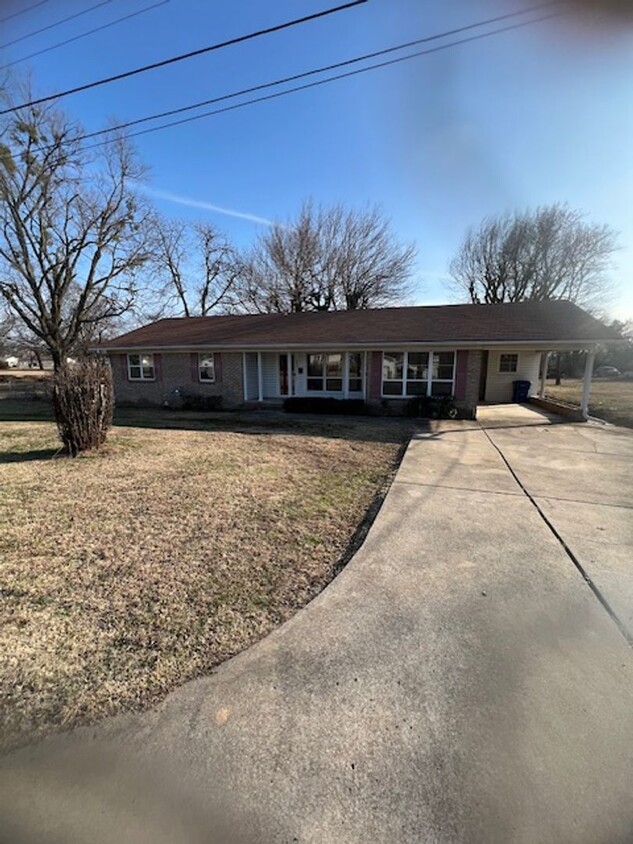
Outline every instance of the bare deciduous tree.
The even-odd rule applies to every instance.
[[[240,272],[241,262],[236,251],[226,238],[210,224],[202,223],[191,226],[182,222],[162,219],[157,222],[154,259],[159,267],[158,275],[164,282],[162,291],[167,310],[173,310],[173,305],[186,316],[205,316],[228,305],[229,296]]]
[[[555,204],[524,213],[485,219],[479,227],[468,232],[458,254],[451,264],[454,288],[474,303],[514,302],[528,300],[566,299],[591,309],[603,304],[613,289],[605,276],[617,246],[615,232],[607,226],[585,222],[583,215],[563,205]]]
[[[400,243],[391,230],[389,222],[378,208],[347,210],[341,205],[316,209],[310,201],[304,203],[296,220],[286,225],[277,224],[261,236],[244,260],[239,280],[234,292],[234,306],[241,310],[261,312],[294,312],[378,307],[401,301],[408,291],[408,283],[415,254],[415,246]]]
[[[0,295],[29,332],[46,345],[58,370],[80,338],[102,323],[129,310],[136,296],[137,274],[147,261],[146,228],[149,212],[132,190],[132,184],[143,172],[126,141],[116,136],[94,151],[85,150],[79,139],[81,129],[53,107],[35,106],[7,114],[0,126]]]
[[[6,313],[0,310],[0,352],[6,353],[12,343],[14,328],[15,330],[15,319],[7,311]]]

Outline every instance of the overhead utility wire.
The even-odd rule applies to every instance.
[[[82,39],[100,31],[107,29],[125,21],[167,4],[171,0],[161,0],[157,2],[107,23],[89,30],[85,32],[37,51],[18,59],[0,66],[0,70],[14,66],[28,60],[57,49],[61,47]]]
[[[128,71],[47,96],[43,97],[0,111],[0,115],[4,114],[87,90],[178,62],[227,47],[322,18],[366,3],[369,0],[352,0],[352,1],[323,11],[292,20],[208,46],[197,50],[182,54]]]
[[[100,0],[102,1],[79,12],[34,31],[4,44],[0,45],[0,49],[4,49],[49,30],[57,27],[72,20],[82,16],[96,9],[109,4],[113,0]]]
[[[555,4],[547,3],[518,12],[510,13],[410,41],[384,49],[282,78],[269,82],[260,84],[184,106],[117,124],[111,127],[84,134],[72,139],[76,141],[81,141],[154,120],[179,114],[205,106],[236,98],[244,95],[271,88],[375,58],[421,44],[430,42],[529,13],[550,7]],[[539,22],[535,19],[520,25]],[[546,16],[537,20],[545,20],[552,16]],[[419,56],[418,52],[406,58]]]
[[[49,0],[39,0],[39,1],[26,8],[17,11],[0,19],[0,24],[31,11],[51,1]]]
[[[307,84],[293,87],[280,92],[244,101],[236,104],[178,120],[130,133],[127,137],[133,138],[176,126],[181,125],[219,114],[236,110],[251,105],[279,98],[294,93],[314,88],[335,81],[359,75],[363,73],[382,68],[472,42],[484,39],[510,31],[525,27],[560,16],[565,13],[556,13],[501,28],[417,52],[366,67],[333,76]],[[106,139],[84,147],[86,150],[98,147],[110,141]],[[46,146],[39,149],[47,149]]]

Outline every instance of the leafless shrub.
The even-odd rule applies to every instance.
[[[69,454],[74,457],[81,452],[98,448],[104,444],[113,417],[113,386],[110,365],[106,359],[92,357],[83,359],[76,363],[63,365],[56,373],[53,385],[53,400],[55,415],[60,437]]]

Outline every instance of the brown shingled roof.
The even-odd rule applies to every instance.
[[[569,301],[551,301],[476,305],[469,304],[290,314],[237,315],[162,319],[103,343],[101,349],[108,350],[142,348],[272,348],[354,346],[378,347],[406,343],[469,345],[511,343],[561,344],[607,342],[621,339],[619,334]]]

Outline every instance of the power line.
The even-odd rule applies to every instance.
[[[227,47],[315,20],[364,4],[368,0],[351,0],[350,2],[313,14],[292,20],[208,46],[194,51],[176,56],[119,74],[89,83],[48,96],[40,98],[0,111],[1,115],[38,104],[67,96],[78,92],[87,90],[178,62]]]
[[[22,9],[0,19],[0,24],[26,13],[31,11],[45,4],[51,0],[39,0],[39,1],[26,8]]]
[[[151,121],[197,109],[203,106],[214,104],[277,86],[351,65],[424,43],[431,42],[477,28],[558,5],[557,3],[548,2],[516,12],[509,13],[396,45],[391,47],[275,80],[246,88],[192,104],[124,122],[111,127],[84,134],[72,139],[76,141],[81,141]],[[560,12],[552,15],[528,21],[517,26],[522,26],[557,16]],[[425,53],[416,53],[402,59],[413,58]],[[509,27],[495,32],[503,32],[513,27]],[[486,33],[483,37],[496,33]],[[260,98],[251,102],[261,102]],[[454,42],[459,45],[465,41]],[[373,65],[365,70],[374,69]],[[375,67],[383,67],[383,63]],[[205,115],[198,115],[194,119]],[[166,124],[166,128],[173,124]]]
[[[79,12],[41,28],[4,44],[0,45],[0,49],[4,49],[49,30],[57,27],[61,25],[86,14],[102,6],[109,4],[113,0],[100,0],[102,1]]]
[[[214,110],[190,117],[131,133],[127,137],[132,138],[191,122],[208,117],[242,108],[251,105],[279,98],[294,93],[318,87],[325,84],[404,62],[416,58],[427,55],[517,29],[564,15],[563,11],[531,20],[455,41],[447,44],[414,53],[401,57],[337,75],[303,85],[293,87],[280,92],[244,101],[244,102]],[[107,139],[84,148],[89,149],[108,143]]]
[[[92,29],[80,34],[42,49],[16,60],[0,66],[0,70],[16,65],[45,53],[49,52],[103,30],[107,29],[120,23],[152,10],[160,6],[166,5],[171,0],[160,0],[160,1],[129,14],[118,18],[110,22]],[[48,0],[43,1],[48,3]]]

